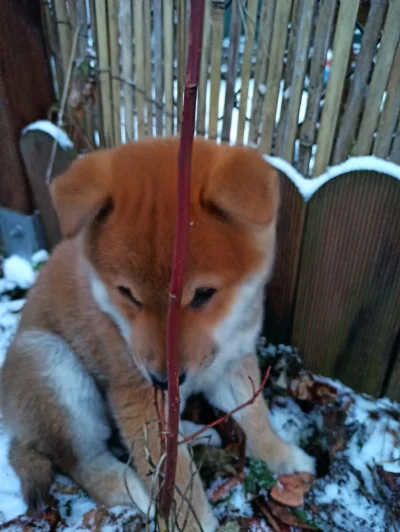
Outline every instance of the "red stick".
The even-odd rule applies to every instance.
[[[168,518],[173,500],[177,458],[178,427],[180,414],[179,407],[180,403],[179,392],[179,326],[180,308],[186,262],[189,222],[191,160],[195,120],[195,114],[201,54],[204,14],[204,0],[191,0],[191,13],[188,58],[185,86],[181,136],[178,160],[178,195],[176,228],[170,289],[167,325],[168,400],[168,428],[166,436],[166,458],[164,464],[164,482],[161,489],[160,500],[160,511],[163,518]]]
[[[181,444],[187,443],[193,440],[203,433],[208,429],[213,427],[225,421],[234,414],[246,407],[254,403],[255,399],[260,395],[269,377],[271,367],[269,367],[257,391],[254,389],[252,397],[246,402],[241,404],[234,409],[222,416],[216,420],[203,427],[194,433],[182,440],[178,442],[179,446]],[[253,389],[255,384],[251,381],[253,385]]]

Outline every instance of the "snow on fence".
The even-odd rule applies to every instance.
[[[304,176],[319,175],[330,165],[342,162],[350,155],[373,155],[399,162],[400,54],[400,0],[366,2],[362,0],[233,0],[229,1],[207,0],[197,118],[197,134],[213,138],[257,145],[262,152],[277,155],[292,163]],[[82,128],[87,146],[108,146],[147,136],[179,133],[185,70],[189,3],[183,0],[53,0],[43,3],[47,41],[57,87],[61,91],[66,81],[70,84],[69,117],[75,127]],[[75,67],[69,76],[68,68],[75,28],[79,30]]]
[[[270,341],[298,345],[309,369],[340,380],[357,390],[400,400],[400,245],[400,121],[400,0],[378,0],[371,2],[352,0],[239,0],[225,1],[207,0],[197,117],[197,134],[221,140],[256,145],[281,172],[282,193],[275,272],[268,291],[266,329]],[[43,3],[46,33],[56,89],[60,98],[65,86],[70,87],[63,123],[78,151],[116,145],[134,139],[179,133],[186,58],[188,3],[184,0],[52,0]],[[52,209],[42,183],[54,141],[44,132],[26,132],[20,142],[32,189],[45,207],[40,208],[48,240],[53,245],[57,239]],[[58,147],[52,177],[62,170],[75,155]],[[76,40],[76,64],[70,73],[71,51]]]

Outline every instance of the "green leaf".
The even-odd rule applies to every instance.
[[[244,488],[247,493],[256,494],[262,489],[267,490],[271,489],[276,483],[276,480],[268,468],[267,464],[261,460],[250,460],[249,472],[244,481]]]

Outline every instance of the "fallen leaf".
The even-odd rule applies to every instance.
[[[317,378],[312,374],[310,372],[302,371],[299,376],[293,379],[290,384],[290,391],[293,397],[299,400],[308,401],[317,404],[327,404],[336,402],[337,394],[337,389],[333,386]]]
[[[230,478],[225,482],[216,488],[213,493],[209,496],[209,500],[214,503],[226,497],[226,496],[233,488],[241,483],[244,479],[244,475],[238,475],[240,476]]]
[[[289,526],[290,527],[296,527],[305,530],[319,530],[308,523],[307,523],[292,513],[289,508],[270,500],[266,502],[268,508],[276,519]]]
[[[278,478],[278,482],[273,486],[270,492],[270,496],[276,501],[288,506],[295,507],[301,506],[304,502],[304,496],[310,489],[314,476],[308,473],[298,473],[290,475],[282,475]]]

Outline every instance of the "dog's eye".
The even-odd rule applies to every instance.
[[[198,309],[200,308],[208,302],[213,296],[216,293],[216,289],[212,288],[198,288],[195,292],[195,294],[190,304],[190,306],[194,309]]]
[[[125,286],[117,286],[118,290],[120,294],[138,307],[142,307],[142,303],[138,300],[134,296],[129,288]]]

